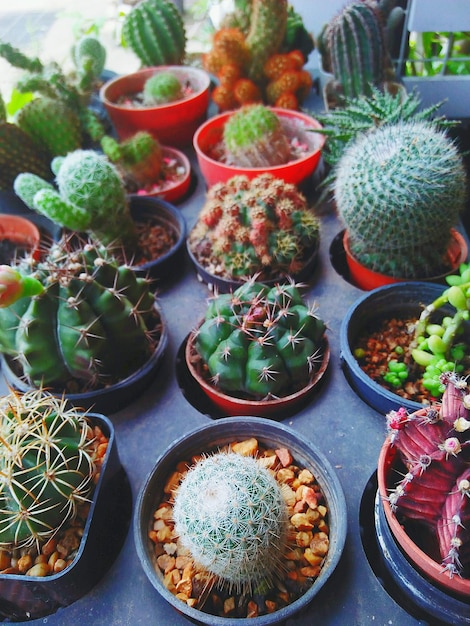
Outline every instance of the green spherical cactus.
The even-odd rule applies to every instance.
[[[316,308],[305,303],[298,289],[294,284],[280,285],[270,288],[253,280],[245,283],[231,294],[216,295],[210,302],[203,323],[195,332],[195,347],[203,362],[207,367],[213,384],[225,392],[238,396],[260,399],[284,396],[299,390],[307,384],[322,357],[325,324],[316,314]]]
[[[455,226],[464,207],[466,192],[466,175],[462,159],[455,145],[444,132],[431,123],[410,121],[383,126],[360,137],[346,148],[337,165],[334,192],[337,208],[349,234],[350,246],[355,257],[363,264],[371,269],[391,276],[417,279],[434,276],[449,270],[446,264],[445,257],[450,237],[450,229]]]
[[[200,461],[187,474],[176,492],[173,513],[176,533],[182,545],[188,549],[197,566],[217,577],[219,583],[229,588],[254,590],[259,584],[272,582],[278,568],[282,551],[285,544],[288,520],[287,509],[280,487],[273,476],[252,457],[229,452],[215,454]]]
[[[153,106],[172,102],[179,100],[183,97],[183,93],[181,84],[176,76],[170,72],[161,72],[155,74],[146,80],[143,90],[143,104],[147,106]]]
[[[42,543],[55,534],[61,526],[75,517],[78,505],[87,501],[93,486],[94,465],[88,421],[85,414],[76,409],[66,407],[64,400],[55,398],[40,389],[22,394],[16,392],[0,398],[0,470],[2,478],[0,485],[0,545],[8,547],[21,547]]]
[[[27,171],[48,180],[54,178],[50,167],[50,156],[47,150],[38,146],[29,135],[16,125],[8,122],[0,122],[0,189],[11,191],[16,177],[22,172]]]
[[[131,48],[141,61],[143,66],[175,65],[181,65],[185,57],[186,33],[182,17],[173,2],[169,0],[143,0],[133,7],[124,20],[122,31],[122,36],[125,44]]]
[[[223,138],[226,154],[227,163],[241,167],[268,167],[287,163],[291,158],[291,151],[290,144],[280,119],[274,111],[263,105],[246,105],[231,115],[225,124],[223,132]]]
[[[0,273],[0,351],[15,357],[14,369],[32,385],[42,385],[61,390],[74,391],[98,388],[124,379],[142,367],[150,357],[161,337],[161,319],[154,305],[154,298],[148,281],[138,277],[131,268],[116,261],[105,248],[85,244],[81,247],[71,238],[53,244],[45,258],[38,262],[27,258],[13,270],[7,266]]]
[[[29,173],[20,174],[14,182],[15,193],[32,209],[48,217],[53,221],[71,230],[90,233],[94,238],[104,244],[122,245],[129,250],[133,249],[137,237],[134,223],[131,217],[124,184],[114,166],[106,157],[91,150],[76,150],[61,158],[54,159],[51,165],[56,176],[57,191],[44,181],[41,189],[41,180]]]

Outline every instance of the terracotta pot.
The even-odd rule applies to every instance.
[[[8,214],[0,214],[0,240],[6,240],[17,246],[19,251],[22,249],[27,252],[31,252],[36,260],[39,260],[40,252],[39,248],[41,239],[39,230],[35,224],[27,218]],[[5,259],[5,263],[9,263],[13,258],[9,260]]]
[[[279,623],[283,624],[313,601],[330,577],[339,562],[345,543],[347,519],[346,505],[343,492],[335,471],[319,449],[309,441],[292,430],[280,424],[260,418],[245,416],[241,418],[229,418],[200,427],[174,441],[159,458],[137,497],[134,518],[134,538],[138,555],[146,575],[155,589],[177,612],[182,614],[193,623],[214,626],[232,626],[237,623],[264,626]],[[164,586],[162,573],[157,566],[154,546],[148,537],[150,526],[154,523],[153,514],[162,499],[165,482],[180,461],[222,447],[227,443],[252,438],[256,438],[262,446],[274,449],[285,446],[291,453],[297,465],[310,469],[316,478],[324,495],[329,516],[330,548],[319,575],[312,586],[294,602],[272,613],[247,619],[216,616],[193,608],[180,600]]]
[[[187,66],[161,66],[142,69],[136,72],[115,78],[103,85],[100,91],[100,97],[121,140],[125,139],[142,130],[152,133],[162,144],[177,147],[190,145],[195,131],[202,122],[206,119],[210,96],[209,92],[210,82],[210,77],[204,70]],[[188,97],[171,103],[148,107],[136,107],[132,104],[118,103],[119,99],[124,96],[141,92],[147,79],[155,74],[164,71],[169,71],[178,77],[182,84],[189,83],[193,91]]]
[[[139,190],[136,195],[140,197],[153,197],[161,199],[171,203],[183,199],[188,192],[191,181],[191,166],[188,158],[184,153],[174,148],[167,146],[162,146],[163,158],[176,161],[177,165],[183,172],[178,178],[172,181],[166,182],[160,187],[156,184],[154,191],[148,192]]]
[[[325,141],[325,136],[314,132],[306,132],[309,149],[308,154],[286,164],[263,168],[245,168],[228,165],[215,159],[211,154],[215,146],[222,141],[224,125],[229,117],[234,114],[234,110],[212,117],[200,126],[194,136],[193,144],[196,151],[199,167],[208,187],[218,182],[225,182],[230,178],[236,175],[244,175],[251,179],[263,172],[267,171],[289,183],[299,185],[312,175],[320,161],[321,151]],[[310,116],[301,112],[274,107],[272,109],[280,118],[286,127],[291,128],[290,135],[295,136],[295,127],[308,131],[321,128],[320,123]]]
[[[363,265],[355,258],[350,249],[348,233],[344,230],[343,241],[347,264],[351,281],[354,285],[364,290],[371,290],[384,285],[400,282],[409,282],[411,279],[391,277],[369,269]],[[446,275],[453,273],[458,270],[460,264],[466,261],[468,254],[468,247],[465,239],[457,230],[451,229],[451,241],[447,253],[447,259],[451,268],[449,271],[442,275],[421,279],[430,282],[438,282],[443,279]]]
[[[314,372],[310,381],[306,386],[292,394],[275,399],[262,401],[239,398],[228,394],[216,388],[207,381],[201,373],[201,369],[195,362],[194,332],[187,337],[185,352],[185,362],[190,375],[216,408],[225,416],[231,416],[250,415],[269,418],[277,420],[281,420],[292,415],[308,402],[319,386],[328,367],[330,356],[330,351],[328,341],[325,335],[322,344],[322,360],[319,368]]]
[[[388,439],[383,445],[379,456],[377,474],[379,499],[389,527],[396,542],[418,570],[437,587],[458,595],[463,599],[470,600],[470,579],[461,577],[457,575],[450,576],[448,571],[443,568],[441,564],[434,560],[423,548],[418,546],[407,534],[406,526],[401,525],[392,511],[388,498],[389,489],[403,477],[403,467],[399,466],[396,460],[396,450]],[[436,548],[432,544],[433,539],[430,535],[428,546]]]

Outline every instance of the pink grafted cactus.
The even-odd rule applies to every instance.
[[[467,381],[451,373],[442,374],[442,381],[446,387],[441,404],[436,404],[407,415],[405,410],[391,411],[387,416],[389,437],[407,471],[389,495],[390,504],[397,518],[404,523],[409,520],[425,524],[435,532],[443,566],[452,575],[457,574],[467,576],[470,565],[470,423],[469,419],[470,397]]]

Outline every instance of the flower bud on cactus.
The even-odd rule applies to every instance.
[[[170,72],[161,72],[155,74],[145,81],[143,92],[143,104],[147,106],[153,106],[173,102],[182,98],[183,96],[182,87],[177,77]]]
[[[261,583],[271,583],[280,565],[282,551],[285,544],[288,518],[286,505],[279,485],[271,474],[252,457],[229,452],[215,454],[200,461],[187,473],[176,493],[173,511],[176,532],[182,545],[188,549],[197,566],[216,576],[219,584],[235,590],[247,589],[253,591]]]
[[[315,307],[306,305],[295,284],[280,285],[270,288],[253,280],[245,283],[231,294],[216,295],[210,302],[203,323],[195,332],[195,347],[207,368],[213,383],[223,391],[256,399],[284,396],[299,390],[309,382],[316,365],[322,359],[322,341],[326,329],[323,321],[315,315]]]
[[[15,357],[12,368],[30,384],[69,391],[93,389],[124,379],[141,367],[150,357],[161,336],[161,319],[154,306],[154,297],[146,280],[137,277],[131,268],[119,264],[105,249],[88,244],[81,247],[66,239],[53,245],[44,259],[38,262],[27,258],[12,270],[14,282],[41,284],[35,295],[18,289],[10,298],[10,306],[0,309],[0,351]],[[4,269],[0,274],[0,288],[10,289],[11,277]]]
[[[389,498],[393,510],[400,521],[414,520],[431,528],[436,535],[443,567],[451,576],[455,574],[468,576],[470,572],[470,435],[469,409],[465,404],[468,387],[466,380],[449,373],[441,375],[445,390],[441,405],[430,406],[408,416],[404,410],[391,412],[387,417],[390,440],[397,450],[400,459],[405,466],[404,476],[391,492]]]
[[[383,126],[358,138],[346,148],[337,165],[334,193],[339,214],[347,228],[351,250],[360,263],[373,270],[395,277],[414,278],[425,278],[444,273],[450,269],[446,256],[451,228],[455,226],[465,205],[466,187],[465,169],[457,148],[444,132],[431,123],[409,121]]]
[[[0,399],[0,473],[2,477],[0,484],[0,545],[19,547],[42,543],[55,534],[58,529],[75,516],[77,505],[86,502],[93,486],[94,463],[90,445],[89,426],[85,414],[75,409],[68,409],[63,399],[57,399],[41,390],[24,393],[12,393]]]

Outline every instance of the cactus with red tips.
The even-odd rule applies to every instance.
[[[397,519],[404,523],[413,520],[430,528],[435,534],[443,566],[451,576],[455,574],[468,576],[470,564],[470,443],[470,396],[467,381],[447,372],[442,375],[442,381],[446,386],[441,405],[424,408],[410,415],[403,409],[388,413],[387,418],[390,440],[397,450],[399,458],[406,468],[404,476],[390,493],[389,500]]]

